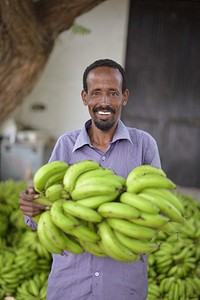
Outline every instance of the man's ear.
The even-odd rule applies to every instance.
[[[129,96],[129,91],[130,90],[126,89],[123,95],[123,99],[122,104],[124,106],[127,104]]]
[[[82,100],[84,105],[87,106],[87,94],[83,89],[81,93]]]

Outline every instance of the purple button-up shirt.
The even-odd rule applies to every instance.
[[[62,255],[53,255],[53,261],[48,283],[47,300],[145,300],[147,296],[148,285],[147,272],[147,260],[145,255],[142,255],[140,260],[130,263],[125,263],[114,260],[108,257],[105,258],[97,257],[85,251],[83,254],[77,255],[64,251]],[[117,174],[126,178],[130,171],[139,165],[148,164],[161,167],[159,154],[156,142],[153,137],[146,132],[133,128],[126,127],[120,120],[109,148],[104,153],[91,145],[90,139],[87,133],[87,129],[90,125],[92,121],[88,120],[82,130],[78,130],[71,133],[62,135],[58,140],[55,146],[49,161],[59,160],[67,162],[70,165],[86,159],[95,160],[103,167],[113,169]],[[34,227],[34,225],[30,218],[26,218],[27,225]]]

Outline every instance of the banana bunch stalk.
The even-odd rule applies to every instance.
[[[149,271],[149,292],[147,300],[156,299],[160,300],[162,299],[171,300],[169,299],[178,300],[188,300],[192,299],[196,300],[200,298],[200,230],[199,232],[200,224],[200,206],[197,200],[191,197],[182,195],[177,192],[173,193],[179,198],[184,208],[185,221],[181,224],[172,222],[170,227],[166,227],[164,226],[157,236],[157,241],[161,242],[159,249],[153,253],[149,254],[148,259]]]

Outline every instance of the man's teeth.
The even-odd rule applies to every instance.
[[[109,115],[111,113],[109,112],[99,111],[98,113],[102,115]]]

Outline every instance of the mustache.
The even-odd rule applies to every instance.
[[[115,113],[115,111],[112,107],[108,106],[104,107],[100,106],[96,107],[93,109],[94,114],[95,113],[101,111],[107,111],[113,113]]]

